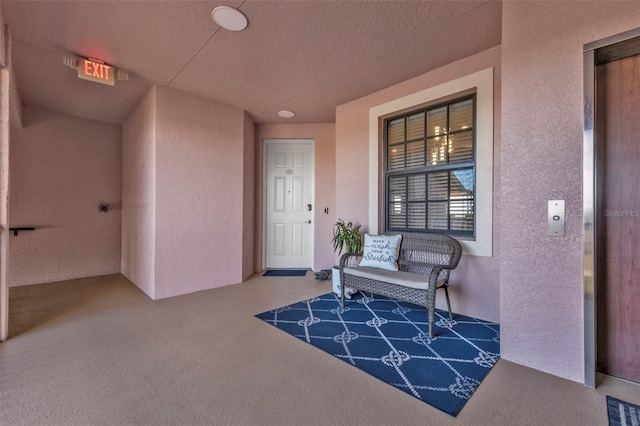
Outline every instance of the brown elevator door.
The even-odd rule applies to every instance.
[[[634,56],[597,66],[596,75],[596,140],[598,209],[596,213],[597,275],[597,355],[598,371],[640,383],[640,56]]]

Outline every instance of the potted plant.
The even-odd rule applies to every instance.
[[[334,252],[341,254],[344,249],[348,253],[360,253],[362,250],[363,241],[362,240],[361,225],[356,225],[351,222],[346,223],[341,219],[338,220],[334,226],[332,244],[333,242]],[[339,266],[337,265],[333,267],[332,276],[333,290],[336,294],[340,295],[340,273]],[[357,290],[350,288],[345,288],[345,297],[350,298]]]

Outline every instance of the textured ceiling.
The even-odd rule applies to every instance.
[[[293,122],[334,122],[336,106],[494,46],[501,43],[501,3],[496,1],[187,1],[37,1],[1,1],[0,7],[13,36],[13,63],[23,103],[37,105],[73,115],[110,122],[123,122],[153,84],[164,85],[247,110],[258,123]],[[129,81],[119,81],[112,87],[78,79],[76,71],[62,64],[62,56],[70,54],[97,58],[129,72]],[[222,4],[239,8],[249,19],[249,27],[243,32],[230,32],[219,28],[211,19],[211,9]],[[287,120],[276,116],[280,109],[294,110],[298,116]]]

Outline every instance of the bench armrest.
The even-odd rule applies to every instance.
[[[361,257],[363,254],[363,252],[356,253],[354,252],[349,252],[342,255],[339,262],[339,268],[342,274],[343,269],[348,266],[348,261],[350,257]]]

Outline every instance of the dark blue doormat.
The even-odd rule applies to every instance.
[[[305,276],[307,272],[307,270],[302,269],[271,269],[273,270],[268,270],[262,275],[265,276]]]
[[[423,401],[455,417],[499,358],[500,349],[498,324],[460,315],[454,314],[454,321],[449,321],[448,313],[437,310],[435,327],[435,338],[430,338],[428,332],[428,315],[425,307],[389,299],[381,296],[354,296],[341,310],[337,295],[331,293],[256,315],[260,319],[370,374],[386,383]]]
[[[609,426],[620,426],[625,425],[631,426],[640,425],[640,406],[629,403],[609,396],[607,396],[607,409],[609,424]]]

